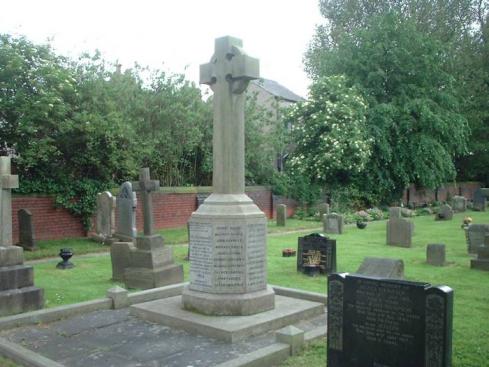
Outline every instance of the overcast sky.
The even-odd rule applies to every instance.
[[[198,65],[208,62],[213,53],[214,39],[226,35],[242,38],[245,52],[259,59],[262,77],[275,80],[302,96],[306,97],[309,81],[304,71],[302,59],[316,27],[322,20],[319,13],[318,0],[141,0],[137,1],[87,0],[59,0],[0,0],[0,33],[23,35],[37,43],[44,43],[49,37],[56,51],[64,55],[75,57],[84,51],[100,50],[105,58],[111,61],[117,60],[125,67],[131,67],[135,62],[175,73],[185,73],[188,79],[198,82]]]

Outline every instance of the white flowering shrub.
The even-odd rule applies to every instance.
[[[289,112],[288,118],[292,125],[292,139],[296,146],[289,163],[294,171],[310,178],[311,182],[326,183],[330,185],[348,183],[351,173],[359,173],[364,169],[370,157],[372,140],[368,135],[366,124],[366,103],[356,88],[347,86],[345,76],[334,76],[321,79],[313,84],[310,90],[310,100],[296,104]]]

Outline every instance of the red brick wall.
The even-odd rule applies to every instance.
[[[14,196],[12,207],[14,244],[18,242],[18,228],[17,213],[19,209],[24,208],[30,210],[33,215],[34,228],[36,239],[42,240],[81,237],[86,236],[80,219],[69,213],[66,209],[54,208],[54,199],[50,196]],[[192,212],[196,210],[197,206],[196,193],[166,193],[161,192],[153,194],[154,225],[156,229],[176,227],[185,225]],[[268,218],[272,218],[273,212],[271,191],[267,188],[253,189],[247,192]],[[143,218],[141,202],[139,196],[136,216],[138,232],[143,230]]]
[[[80,219],[72,215],[65,209],[54,207],[54,198],[50,196],[17,196],[13,195],[12,204],[13,239],[14,243],[18,243],[18,220],[17,213],[19,209],[24,208],[29,210],[33,216],[33,222],[35,234],[35,238],[39,240],[81,237],[86,235]]]
[[[434,190],[420,188],[416,188],[415,185],[411,185],[407,190],[404,191],[403,198],[403,204],[413,203],[419,205],[430,203],[436,200],[436,195],[438,200],[438,201],[443,202],[452,197],[460,194],[469,200],[473,200],[474,192],[481,186],[479,182],[461,182],[459,183],[449,183],[444,185],[438,189],[438,193],[437,196]],[[408,191],[409,189],[409,201],[408,198]]]

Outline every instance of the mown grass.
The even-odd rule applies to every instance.
[[[337,256],[338,272],[355,272],[365,256],[373,256],[404,259],[406,279],[429,282],[435,285],[443,284],[454,288],[453,367],[472,367],[489,366],[489,273],[470,269],[470,258],[467,254],[464,232],[459,228],[465,214],[456,214],[451,222],[434,221],[432,217],[420,217],[412,219],[416,225],[412,249],[385,246],[385,221],[370,223],[365,230],[359,230],[353,226],[345,226],[345,234],[334,236],[337,240]],[[54,269],[55,261],[35,265],[35,284],[44,288],[48,307],[102,297],[108,288],[116,284],[110,281],[111,273],[110,256],[100,256],[87,258],[73,259],[77,267],[66,272]],[[326,294],[326,277],[311,278],[296,272],[296,257],[282,258],[281,249],[288,247],[296,247],[299,233],[286,234],[274,233],[268,237],[268,283],[289,287],[293,287]],[[324,341],[312,345],[300,356],[289,360],[282,366],[325,366],[326,350]],[[427,243],[445,243],[447,250],[447,260],[451,262],[447,267],[434,267],[425,263],[426,255],[426,247]],[[174,246],[176,261],[184,264],[186,279],[188,275],[188,262],[184,260],[187,250],[187,246]],[[475,223],[489,223],[489,213],[469,212]],[[289,220],[287,230],[292,230],[302,225],[303,220],[294,228]],[[317,227],[317,222],[308,222],[316,225],[310,227]],[[305,229],[304,234],[310,233]]]

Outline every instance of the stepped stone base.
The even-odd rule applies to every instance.
[[[16,266],[0,267],[0,291],[2,291],[32,286],[33,284],[33,267],[25,265],[14,265]]]
[[[244,316],[251,315],[271,310],[275,307],[275,295],[273,289],[267,285],[266,290],[241,294],[212,294],[190,290],[187,285],[182,294],[182,303],[184,308],[189,311],[194,311],[205,315],[226,316]]]
[[[17,289],[13,289],[0,292],[0,316],[5,316],[40,309],[44,306],[43,289],[31,286]]]
[[[182,308],[182,296],[176,296],[134,305],[130,307],[130,313],[147,321],[158,323],[173,328],[182,329],[186,331],[219,339],[231,343],[242,340],[254,335],[259,335],[271,330],[276,330],[299,321],[309,319],[325,313],[325,304],[282,296],[275,296],[275,308],[255,315],[245,316],[210,316],[188,311]]]
[[[126,287],[131,288],[149,289],[183,282],[183,265],[174,264],[170,264],[163,267],[154,269],[142,268],[126,268],[124,274],[124,279]]]
[[[0,266],[10,266],[19,265],[23,264],[24,260],[23,252],[23,248],[18,246],[8,246],[6,247],[0,246]]]

